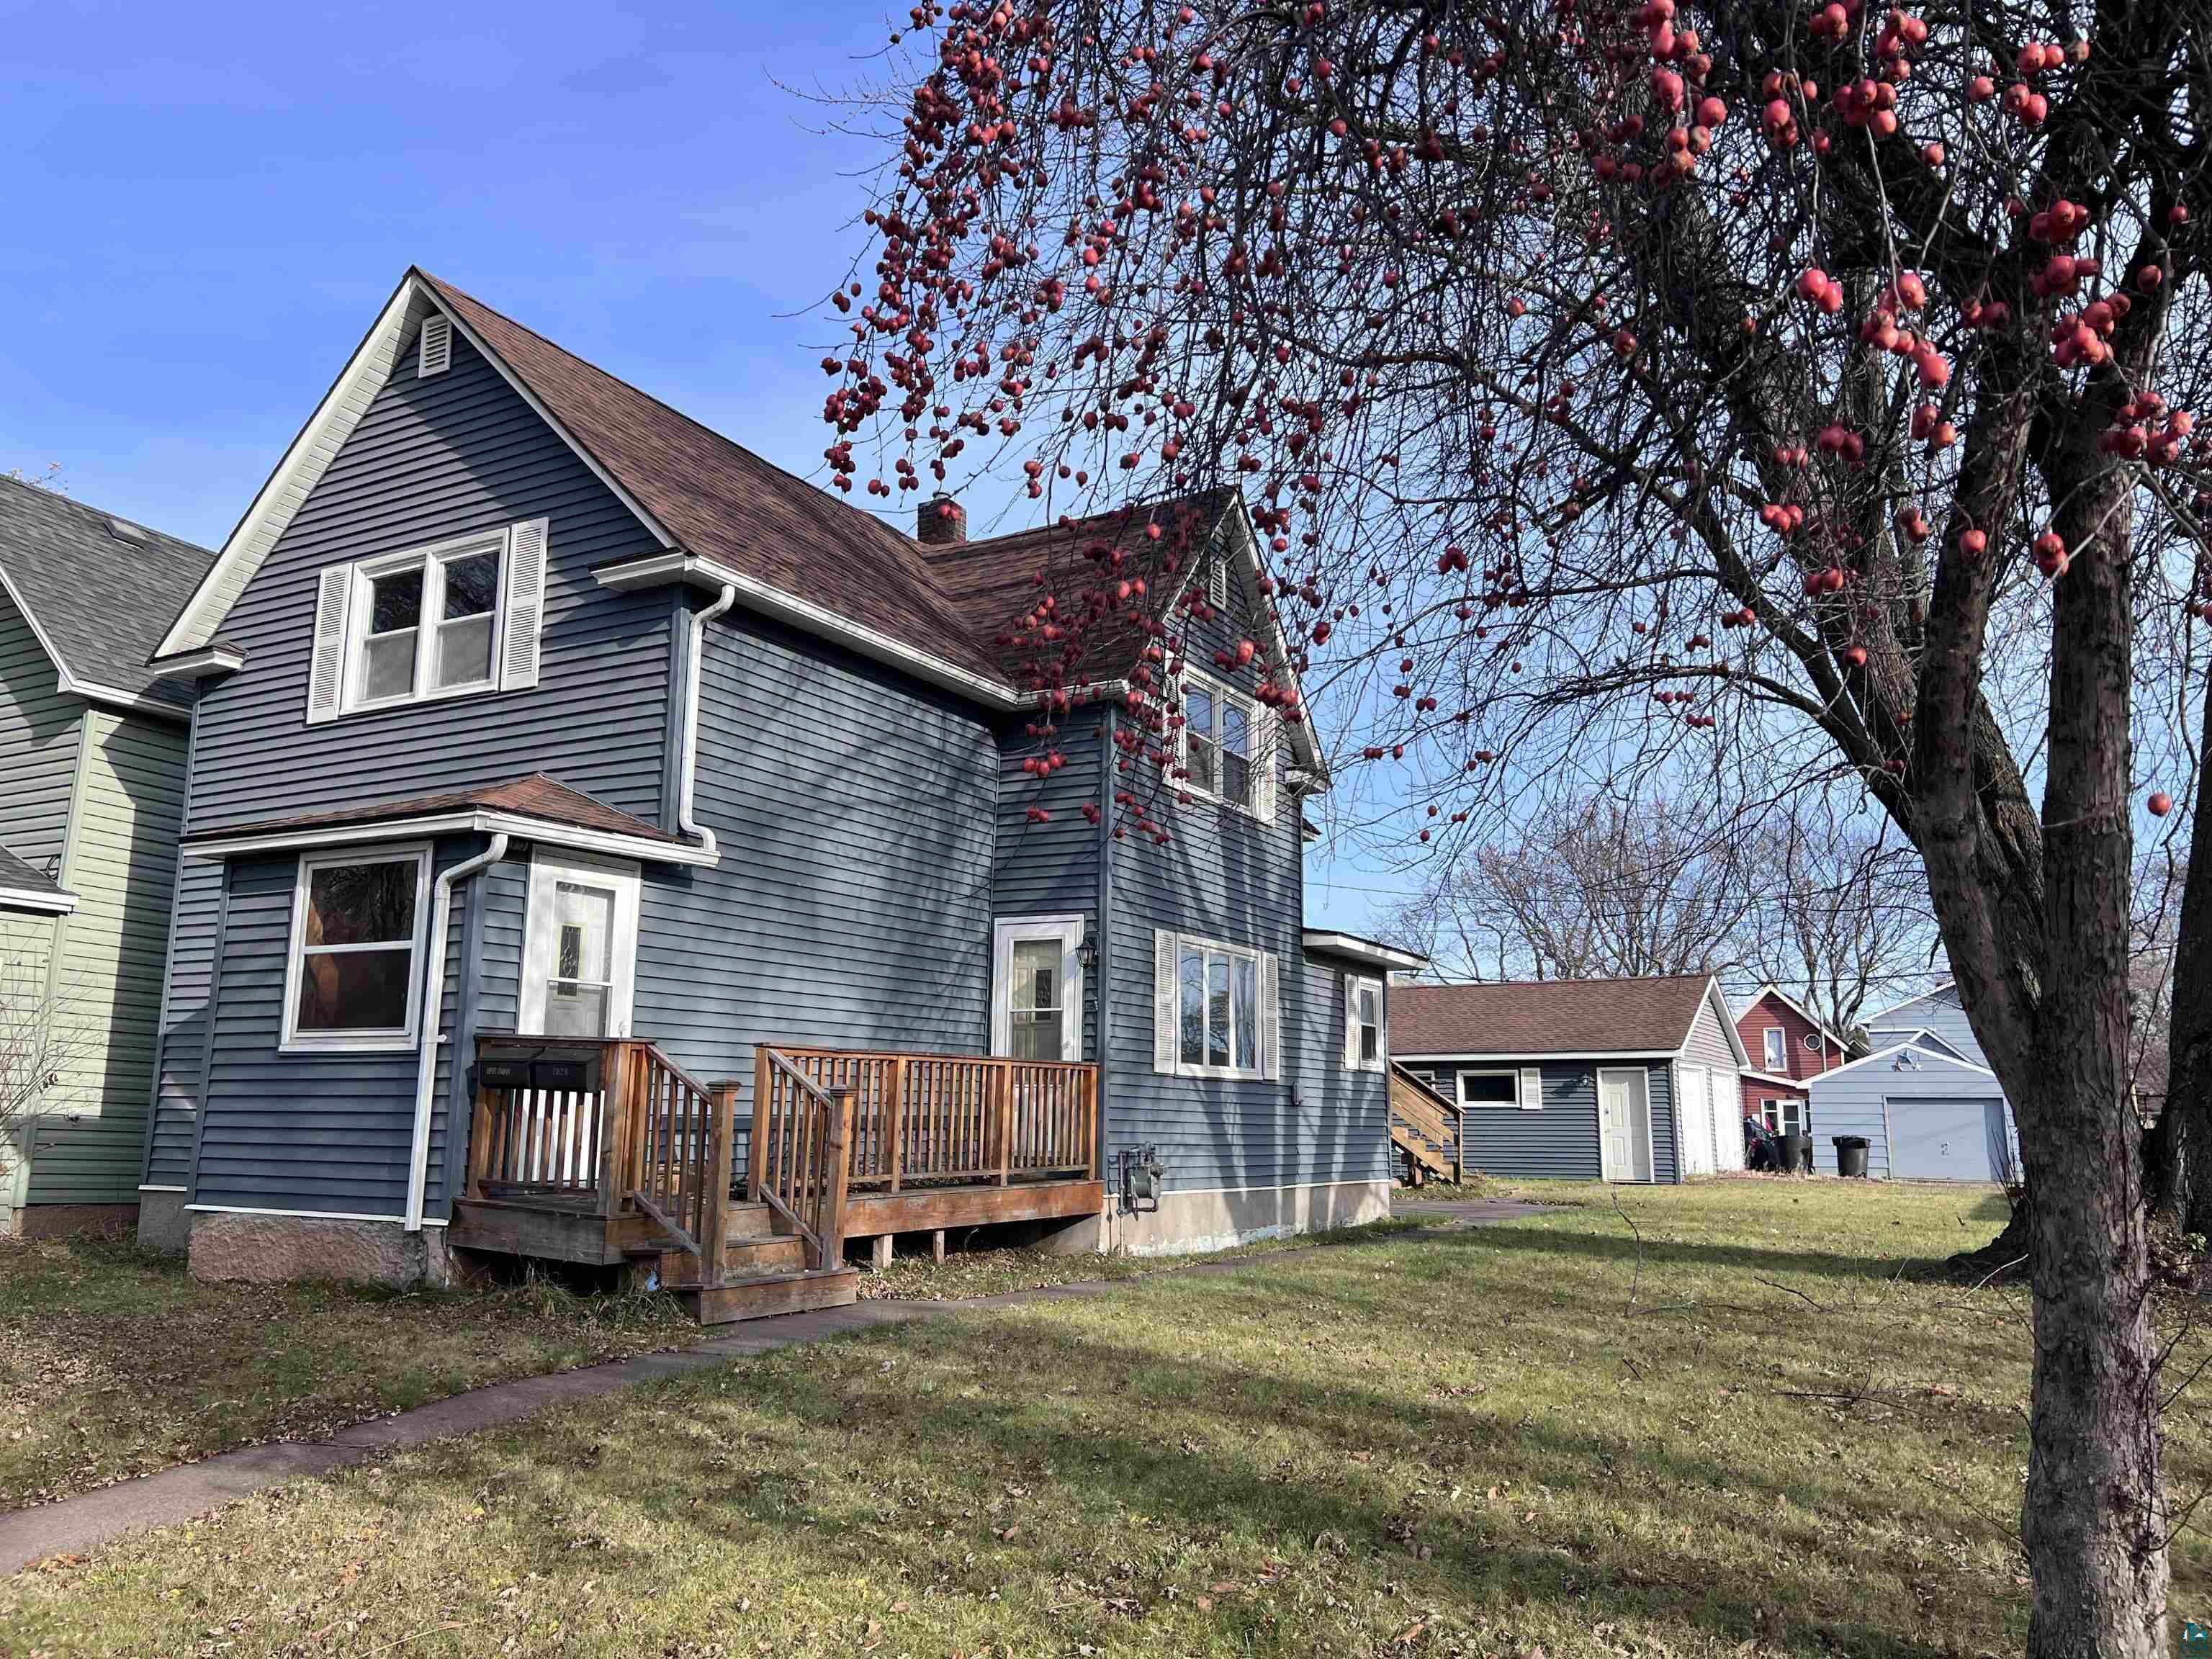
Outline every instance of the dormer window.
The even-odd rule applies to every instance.
[[[541,520],[326,569],[320,573],[308,716],[310,722],[415,702],[526,687],[536,684],[547,522]]]

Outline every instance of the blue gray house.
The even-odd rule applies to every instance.
[[[194,678],[190,789],[161,1030],[159,1107],[147,1140],[142,1230],[211,1274],[443,1276],[456,1249],[635,1267],[696,1290],[706,1318],[849,1297],[842,1243],[1012,1224],[1079,1244],[1163,1251],[1379,1216],[1388,1208],[1387,975],[1413,957],[1302,925],[1304,796],[1327,787],[1243,510],[1230,494],[974,542],[955,502],[927,502],[911,536],[795,478],[446,284],[410,269],[168,630],[155,666]],[[1133,599],[1072,631],[1048,605],[1100,604],[1100,569],[1125,571]]]
[[[1399,1066],[1457,1110],[1456,1162],[1463,1168],[1500,1176],[1673,1183],[1692,1176],[1743,1167],[1739,1077],[1751,1068],[1717,981],[1709,975],[1398,987],[1392,993],[1391,1050]]]
[[[1971,1028],[1954,984],[1948,983],[1875,1014],[1864,1022],[1869,1053],[1809,1080],[1816,1168],[1832,1174],[1838,1166],[1834,1137],[1856,1134],[1869,1141],[1869,1174],[1876,1178],[1984,1182],[2004,1181],[2018,1168],[2017,1134],[2008,1103]]]

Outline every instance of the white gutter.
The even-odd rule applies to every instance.
[[[700,851],[710,860],[718,855],[718,844],[713,830],[694,821],[694,796],[700,711],[701,669],[708,625],[732,608],[738,597],[735,585],[725,583],[717,599],[702,610],[690,613],[687,665],[687,683],[682,763],[677,816],[678,832],[696,837]]]
[[[419,1058],[404,1231],[411,1232],[422,1230],[427,1182],[427,1165],[438,1051],[442,1040],[439,1030],[444,984],[452,889],[454,882],[469,878],[504,858],[510,842],[507,833],[495,833],[485,852],[441,872],[434,883],[431,923],[426,948],[431,952],[425,974],[425,996],[418,1044]],[[455,1093],[458,1097],[465,1057],[455,1053],[453,1073]]]

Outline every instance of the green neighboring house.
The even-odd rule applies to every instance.
[[[146,657],[213,562],[211,553],[26,483],[0,477],[0,1234],[53,1232],[131,1220],[138,1205],[142,1158],[190,748],[191,682],[154,675]]]

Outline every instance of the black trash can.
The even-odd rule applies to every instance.
[[[1794,1173],[1810,1170],[1811,1150],[1810,1136],[1802,1133],[1793,1132],[1782,1134],[1778,1138],[1781,1148],[1783,1171]]]
[[[1868,1172],[1869,1140],[1866,1137],[1850,1135],[1832,1137],[1836,1152],[1838,1175],[1844,1177],[1866,1178]]]

